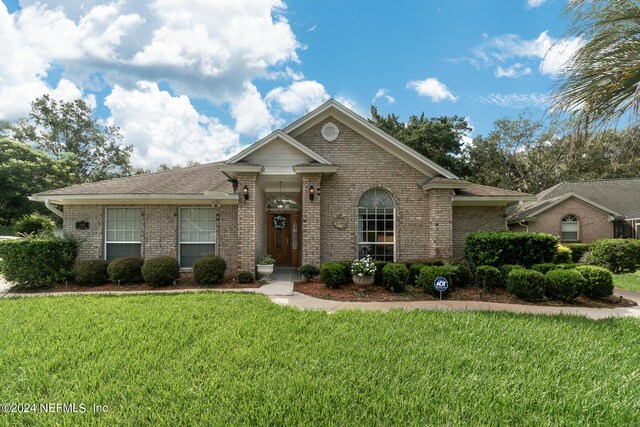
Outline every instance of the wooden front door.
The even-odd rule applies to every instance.
[[[300,247],[299,243],[300,239],[299,213],[269,213],[267,216],[267,242],[268,252],[276,259],[276,266],[285,267],[297,267],[299,263],[299,257]]]

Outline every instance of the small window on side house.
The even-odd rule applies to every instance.
[[[561,231],[561,237],[562,241],[579,241],[579,223],[578,218],[574,215],[567,215],[562,218]]]

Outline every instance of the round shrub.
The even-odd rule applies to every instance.
[[[524,300],[538,300],[542,298],[544,294],[544,284],[545,280],[543,274],[537,271],[522,269],[513,269],[508,273],[507,284],[507,290],[511,293]]]
[[[557,264],[568,263],[572,263],[572,251],[569,247],[562,245],[558,245],[556,252],[553,258],[553,263]]]
[[[343,284],[347,281],[348,273],[350,271],[345,263],[337,262],[327,262],[322,264],[320,270],[320,279],[327,287],[332,288],[337,288]]]
[[[537,271],[543,274],[543,275],[552,270],[558,269],[561,268],[557,265],[559,264],[549,263],[543,263],[539,264],[536,264],[532,266],[531,265],[531,270]]]
[[[450,263],[442,265],[451,277],[450,283],[451,281],[457,286],[464,285],[471,282],[473,275],[471,270],[466,264],[460,263]]]
[[[412,263],[409,268],[409,272],[408,283],[413,286],[415,286],[421,269],[427,265],[420,263]]]
[[[88,260],[78,261],[74,267],[74,274],[75,282],[85,285],[101,285],[107,280],[108,276],[107,270],[108,262],[101,259],[95,259],[93,260]]]
[[[582,262],[587,263],[608,269],[614,273],[627,272],[632,272],[637,270],[640,265],[640,240],[634,239],[603,239],[595,241],[591,245],[591,249],[583,257]]]
[[[498,269],[494,267],[490,266],[481,266],[476,269],[476,281],[483,289],[488,290],[492,290],[499,286],[502,281],[502,272]]]
[[[320,270],[319,268],[315,266],[310,264],[306,264],[298,268],[299,273],[300,272],[307,282],[309,281],[320,274]]]
[[[404,288],[407,283],[409,272],[407,268],[404,264],[393,263],[389,263],[382,269],[383,283],[390,288],[395,292],[402,292]]]
[[[449,287],[443,294],[449,293],[453,284],[452,278],[450,272],[443,266],[426,266],[421,269],[415,284],[421,287],[426,291],[434,295],[439,295],[439,291],[436,290],[434,286],[434,281],[439,277],[445,277],[449,283]]]
[[[547,297],[558,300],[568,302],[572,301],[580,294],[586,283],[586,281],[580,273],[572,269],[565,270],[563,269],[550,270],[545,275],[545,281],[544,292]]]
[[[115,282],[119,281],[127,283],[139,283],[143,280],[142,273],[142,267],[144,263],[143,259],[139,257],[124,257],[120,258],[117,258],[111,261],[107,267],[107,271],[110,279]]]
[[[238,274],[238,279],[237,277],[238,283],[244,284],[253,282],[254,277],[253,277],[252,273],[251,273],[247,271],[243,271]]]
[[[342,260],[337,262],[342,265],[344,269],[344,280],[342,284],[346,284],[351,283],[351,273],[353,260]]]
[[[505,287],[506,287],[508,275],[512,270],[519,269],[526,269],[523,266],[515,264],[505,264],[500,267],[503,277],[503,281],[502,281],[500,286]]]
[[[582,294],[593,298],[603,298],[612,295],[614,287],[613,276],[610,271],[604,268],[595,266],[579,266],[574,269],[581,274],[585,279],[586,283],[582,290]]]
[[[55,228],[55,222],[50,217],[37,213],[33,213],[22,216],[14,225],[14,231],[23,235],[35,235],[45,237],[53,237]]]
[[[376,268],[376,271],[374,277],[374,284],[379,285],[383,285],[384,283],[383,277],[383,273],[382,273],[385,266],[389,264],[389,262],[385,261],[374,261],[374,264]]]
[[[196,260],[193,266],[193,277],[196,283],[206,285],[219,284],[223,283],[227,267],[225,260],[218,256],[206,256],[208,257],[203,257]]]
[[[163,286],[171,284],[179,277],[180,266],[176,258],[169,256],[163,256],[147,259],[143,264],[141,272],[145,281],[155,286]]]

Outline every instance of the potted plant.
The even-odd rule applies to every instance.
[[[369,256],[363,259],[355,260],[352,264],[351,270],[352,278],[354,283],[360,286],[369,286],[373,284],[376,270],[376,267],[373,259]]]
[[[262,278],[268,280],[274,269],[275,259],[270,256],[269,254],[265,254],[258,259],[257,263],[257,267],[258,275]]]

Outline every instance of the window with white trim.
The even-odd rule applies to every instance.
[[[208,207],[190,207],[186,208],[180,208],[179,223],[179,256],[180,266],[184,268],[191,268],[197,259],[206,256],[210,256],[215,254],[216,233],[216,209]]]
[[[562,241],[579,241],[579,222],[578,218],[574,215],[567,215],[562,218],[561,231],[561,235]]]
[[[395,245],[395,209],[393,200],[388,192],[380,188],[373,188],[365,192],[361,197],[358,204],[358,230],[357,234],[358,242],[358,257],[362,258],[368,255],[377,260],[390,261],[394,261]]]
[[[106,208],[105,249],[105,259],[109,261],[120,257],[141,256],[141,239],[142,221],[140,208]]]

